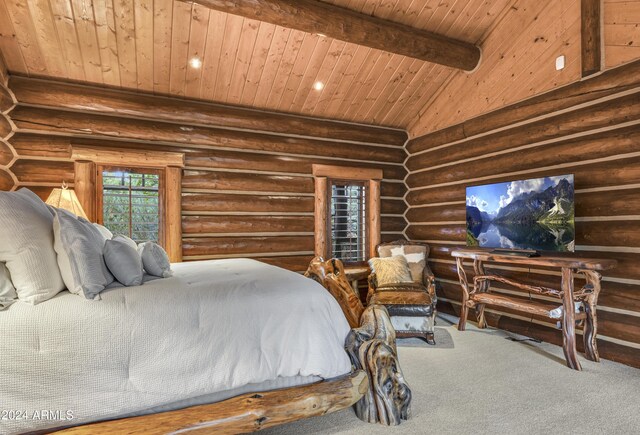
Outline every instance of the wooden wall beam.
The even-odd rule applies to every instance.
[[[581,50],[582,72],[582,77],[586,77],[598,72],[602,69],[602,41],[601,0],[581,0]]]
[[[100,138],[129,139],[152,142],[165,142],[189,146],[198,145],[305,155],[317,155],[321,149],[324,157],[328,157],[400,163],[405,159],[405,151],[399,147],[387,147],[339,142],[333,142],[295,137],[288,137],[243,131],[235,131],[218,128],[197,126],[187,127],[178,123],[162,122],[104,115],[96,113],[82,113],[33,107],[18,105],[11,113],[12,121],[21,129],[42,132],[53,132],[70,135],[95,136]],[[84,144],[83,140],[79,139],[75,143]]]
[[[74,183],[74,189],[79,201],[83,208],[89,220],[95,223],[97,218],[96,213],[96,164],[91,161],[76,161],[74,164],[74,172],[75,176]]]
[[[155,95],[68,83],[67,82],[12,76],[9,85],[19,103],[40,106],[48,106],[83,112],[106,113],[131,118],[153,119],[195,126],[213,126],[328,139],[334,139],[391,145],[403,146],[407,138],[407,133],[403,130],[356,124],[227,106],[199,101],[157,96]]]
[[[368,254],[369,258],[376,257],[376,247],[381,241],[380,192],[380,180],[369,180],[369,197],[367,214],[368,212],[368,225],[369,223],[368,234],[369,238],[368,245],[369,250]]]
[[[343,180],[381,180],[383,177],[383,173],[381,169],[366,167],[351,167],[317,164],[313,164],[312,169],[313,175],[317,177],[326,177]]]
[[[359,13],[355,11],[315,0],[189,0],[190,3],[197,3],[212,9],[310,33],[325,35],[343,41],[373,48],[447,66],[468,71],[475,69],[479,63],[481,51],[478,47],[472,44],[420,29]]]
[[[183,258],[182,245],[182,167],[170,166],[165,169],[165,213],[164,217],[165,243],[165,247],[171,262],[181,262]]]
[[[327,246],[328,228],[328,223],[327,219],[328,211],[328,181],[327,177],[317,176],[315,178],[315,206],[314,210],[315,230],[315,247],[314,252],[316,256],[327,258],[328,254]]]

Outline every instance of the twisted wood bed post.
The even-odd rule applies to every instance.
[[[369,382],[369,390],[354,406],[355,414],[363,421],[388,425],[397,425],[410,417],[411,391],[405,380],[397,358],[396,335],[385,307],[380,305],[371,305],[365,309],[344,274],[343,266],[340,260],[332,259],[325,261],[320,257],[316,257],[311,262],[305,276],[314,279],[328,289],[340,304],[344,313],[352,328],[346,339],[345,347],[355,368],[364,370],[367,374]]]

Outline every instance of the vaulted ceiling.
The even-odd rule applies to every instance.
[[[46,76],[189,97],[224,103],[359,122],[407,128],[455,71],[451,68],[325,37],[211,10],[200,5],[170,0],[0,0],[0,49],[11,72],[31,76]],[[512,5],[514,0],[327,0],[328,3],[480,45]],[[201,68],[192,68],[188,63],[194,57],[202,60]],[[313,89],[316,81],[325,84],[322,90]]]

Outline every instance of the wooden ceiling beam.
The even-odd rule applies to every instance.
[[[323,35],[343,41],[402,55],[467,71],[475,70],[480,60],[481,49],[473,44],[398,23],[362,14],[352,10],[314,0],[180,0],[198,4],[219,11],[310,33]]]
[[[581,0],[581,48],[582,54],[581,58],[582,66],[582,76],[583,78],[599,72],[602,68],[602,34],[601,29],[602,25],[601,20],[601,0]]]

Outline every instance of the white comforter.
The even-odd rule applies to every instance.
[[[338,304],[321,285],[296,273],[248,259],[232,259],[174,264],[175,277],[147,282],[141,286],[106,290],[101,301],[89,301],[65,291],[51,300],[35,306],[19,303],[0,313],[0,433],[14,433],[123,416],[264,381],[297,376],[335,377],[350,371],[351,365],[343,347],[349,326]]]

